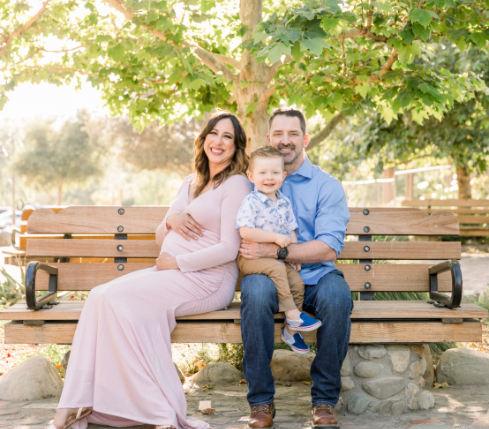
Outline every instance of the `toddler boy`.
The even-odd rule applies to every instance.
[[[297,243],[297,237],[295,231],[298,227],[290,201],[279,190],[286,175],[283,157],[279,150],[271,146],[263,146],[251,153],[248,177],[255,186],[255,190],[244,199],[237,216],[237,226],[243,239],[255,242],[270,242],[275,243],[282,249],[287,247],[291,243]],[[300,264],[295,267],[279,259],[269,258],[262,258],[251,260],[245,258],[240,254],[238,258],[238,265],[243,275],[256,274],[263,274],[268,276],[276,286],[279,303],[279,311],[285,312],[285,326],[282,330],[282,340],[288,344],[296,353],[305,354],[310,352],[301,335],[295,331],[305,332],[317,329],[321,326],[321,321],[313,318],[305,313],[301,312],[304,295],[304,284],[299,274]],[[284,252],[278,252],[279,257]]]

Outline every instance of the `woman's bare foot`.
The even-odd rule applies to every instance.
[[[78,409],[76,408],[70,409],[72,408],[60,408],[58,409],[57,409],[55,417],[53,422],[54,426],[58,429],[63,429],[69,417],[77,413]]]

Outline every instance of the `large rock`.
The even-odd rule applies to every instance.
[[[407,387],[406,388],[406,403],[408,407],[411,411],[414,411],[418,409],[419,405],[419,399],[420,391],[418,387],[413,383],[409,383]]]
[[[371,362],[360,362],[359,364],[355,365],[354,370],[354,374],[359,377],[366,378],[371,378],[377,376],[382,370],[384,368],[383,365]]]
[[[427,410],[433,408],[435,403],[434,395],[430,392],[425,390],[420,393],[419,398],[419,408],[423,410]]]
[[[462,348],[456,348],[445,351],[442,355],[436,370],[436,379],[438,383],[448,382],[454,385],[478,385],[489,384],[489,354]]]
[[[341,392],[347,391],[353,389],[355,386],[353,380],[349,377],[341,377]]]
[[[398,345],[400,346],[388,346],[388,354],[394,373],[403,373],[408,367],[410,360],[410,348],[406,346]]]
[[[434,369],[432,355],[430,350],[429,345],[425,344],[423,346],[423,356],[426,362],[427,363],[425,373],[421,376],[424,378],[425,382],[425,386],[428,388],[432,388],[434,384]]]
[[[427,368],[427,363],[423,356],[423,358],[422,359],[412,364],[409,370],[409,377],[410,379],[414,379],[424,374]]]
[[[351,371],[351,367],[350,352],[348,352],[342,365],[341,370],[341,376],[346,376],[350,375]]]
[[[192,379],[195,382],[202,383],[206,383],[210,382],[215,383],[224,383],[235,382],[240,381],[243,377],[243,373],[241,372],[231,365],[226,363],[210,363],[193,376]]]
[[[38,355],[29,358],[20,365],[12,369],[0,377],[0,399],[8,401],[17,401],[34,400],[49,396],[56,396],[61,393],[63,382],[57,370],[46,357]]]
[[[357,395],[350,399],[348,403],[348,412],[352,414],[358,415],[361,414],[367,410],[371,402],[371,400],[368,396],[364,395]]]
[[[363,389],[368,393],[378,399],[384,400],[402,391],[406,386],[405,380],[400,377],[385,377],[387,378],[382,378],[368,381],[363,384]]]
[[[270,366],[275,380],[286,381],[310,381],[310,370],[312,362],[316,354],[312,353],[308,353],[307,355],[301,355],[288,350],[280,349],[274,351],[273,357]]]
[[[365,346],[359,347],[358,352],[359,355],[363,358],[367,360],[375,359],[380,358],[386,355],[387,352],[384,346],[380,345],[382,346]]]

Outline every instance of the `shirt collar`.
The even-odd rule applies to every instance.
[[[312,178],[313,173],[313,169],[312,165],[307,156],[306,156],[302,164],[291,176],[296,174],[300,175],[309,179]]]
[[[265,203],[269,200],[274,202],[276,202],[264,194],[260,191],[256,189],[255,188],[254,194],[264,203]],[[284,199],[285,198],[283,193],[279,190],[277,190],[277,201],[279,205],[283,203]]]

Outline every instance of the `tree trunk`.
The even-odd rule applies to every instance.
[[[247,136],[249,151],[266,144],[266,136],[268,133],[268,114],[267,109],[270,96],[269,85],[269,68],[265,62],[258,63],[254,57],[250,55],[248,51],[244,51],[241,60],[241,69],[237,86],[234,94],[238,107],[238,116],[244,123]],[[253,33],[254,29],[262,20],[262,0],[240,0],[240,19],[243,24],[248,26],[248,31],[243,37],[243,41],[248,40]],[[246,86],[241,89],[240,82],[245,82]]]
[[[456,169],[458,188],[458,199],[471,199],[472,197],[471,193],[470,176],[468,172],[466,167],[457,167]]]
[[[61,206],[62,202],[62,187],[63,183],[62,180],[59,180],[58,183],[58,198],[57,205],[60,206]]]

